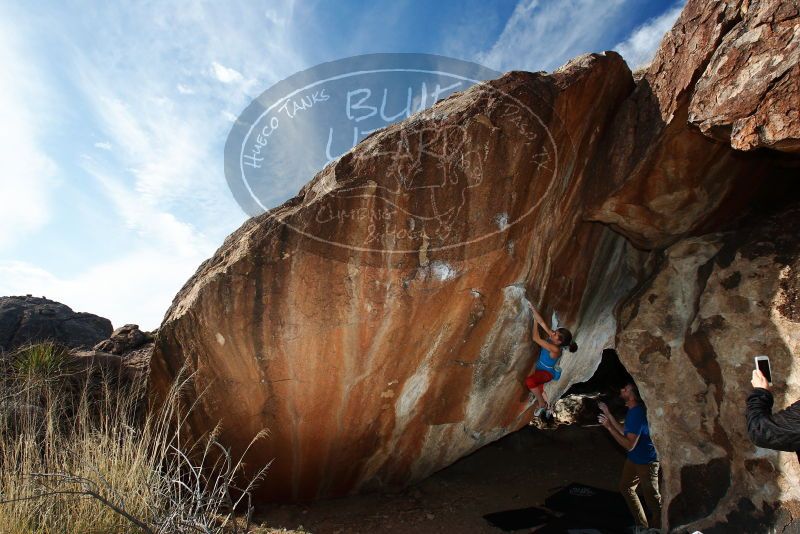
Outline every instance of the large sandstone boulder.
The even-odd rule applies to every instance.
[[[271,436],[251,449],[250,462],[275,459],[260,492],[263,499],[308,499],[346,494],[363,488],[396,487],[418,480],[528,422],[531,402],[522,382],[532,366],[531,317],[525,306],[526,296],[576,329],[582,349],[565,365],[563,382],[588,378],[614,334],[613,303],[634,285],[642,256],[622,238],[601,225],[581,221],[586,187],[595,177],[584,172],[605,124],[633,87],[631,73],[617,53],[583,56],[552,75],[512,72],[488,84],[473,87],[371,137],[316,176],[298,196],[277,209],[245,224],[205,263],[175,299],[158,334],[152,381],[160,394],[187,361],[196,372],[195,388],[204,391],[190,425],[199,434],[222,422],[222,441],[241,452],[254,434],[266,426]],[[365,207],[374,212],[394,206],[390,219],[347,217],[336,224],[319,224],[318,213],[357,213]],[[583,303],[587,285],[602,298],[598,305]],[[450,181],[438,188],[425,187],[441,181],[445,168]],[[379,245],[369,239],[372,232],[385,239]]]
[[[90,313],[75,312],[68,306],[48,299],[29,296],[0,297],[0,350],[12,350],[25,344],[49,340],[70,348],[90,348],[100,341],[108,338],[112,331],[112,325],[109,320]]]
[[[755,355],[769,355],[775,384],[776,410],[800,398],[800,305],[800,203],[780,215],[759,224],[732,232],[685,239],[667,249],[654,277],[623,306],[616,348],[628,371],[634,375],[649,409],[651,430],[664,470],[664,512],[673,528],[686,523],[706,533],[715,524],[721,532],[740,531],[765,532],[770,526],[784,527],[800,509],[800,466],[797,455],[756,448],[747,437],[743,402],[751,390],[750,381]]]
[[[635,79],[617,53],[583,55],[552,74],[514,72],[456,94],[401,123],[376,132],[313,178],[295,198],[240,227],[178,293],[159,332],[151,365],[153,392],[162,397],[184,364],[196,371],[187,401],[198,401],[187,425],[196,436],[222,425],[220,439],[238,455],[264,427],[271,435],[251,448],[246,460],[253,467],[274,460],[258,498],[301,501],[411,483],[528,422],[532,402],[521,382],[536,358],[526,300],[574,331],[581,350],[564,358],[562,379],[545,387],[551,400],[593,374],[604,350],[616,348],[650,403],[655,441],[665,465],[665,519],[675,526],[746,524],[751,531],[789,522],[774,507],[794,502],[798,475],[783,456],[753,449],[743,434],[743,404],[753,351],[769,352],[786,371],[788,398],[797,392],[791,364],[799,355],[791,318],[796,303],[790,289],[785,306],[777,289],[797,285],[794,242],[769,232],[798,227],[792,211],[766,223],[763,218],[800,199],[795,177],[800,160],[792,152],[795,128],[758,107],[730,111],[713,93],[715,75],[721,89],[738,84],[721,66],[740,49],[768,58],[769,50],[744,46],[764,17],[774,22],[768,48],[786,43],[796,16],[772,2],[690,0],[647,70]],[[776,49],[771,67],[748,67],[777,81],[753,84],[752,90],[790,105],[799,98],[791,83],[795,54]],[[758,345],[750,331],[768,334]]]

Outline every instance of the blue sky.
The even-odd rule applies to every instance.
[[[370,52],[426,52],[475,61],[497,70],[552,70],[580,53],[618,49],[633,67],[645,65],[683,6],[683,0],[620,0],[380,1],[139,2],[126,7],[97,2],[30,2],[13,4],[0,1],[0,194],[0,295],[33,294],[59,300],[78,310],[106,316],[117,326],[134,321],[148,330],[157,327],[176,292],[196,269],[246,217],[228,190],[222,168],[224,142],[233,120],[253,98],[280,79],[321,62]]]

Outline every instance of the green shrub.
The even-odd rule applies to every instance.
[[[52,342],[44,342],[27,345],[18,349],[12,353],[14,371],[20,375],[24,375],[30,379],[38,378],[41,379],[49,379],[57,376],[61,370],[66,360],[67,354],[64,348]]]

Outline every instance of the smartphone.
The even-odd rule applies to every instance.
[[[768,356],[764,355],[759,355],[755,357],[755,363],[756,367],[765,377],[770,386],[772,385],[772,381],[770,364]]]

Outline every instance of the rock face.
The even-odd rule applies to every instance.
[[[704,134],[729,143],[736,149],[747,150],[763,147],[792,152],[800,152],[800,112],[796,100],[800,90],[800,10],[797,2],[759,1],[745,1],[738,6],[738,19],[733,27],[725,34],[695,88],[689,109],[689,121],[698,126]]]
[[[69,366],[74,370],[104,371],[109,379],[119,379],[117,383],[136,385],[146,390],[150,362],[155,344],[151,341],[122,354],[115,354],[94,349],[90,350],[75,349],[69,350]]]
[[[92,350],[110,353],[117,355],[122,355],[139,348],[143,345],[153,341],[153,337],[150,333],[142,332],[136,324],[127,324],[113,331],[109,338],[95,345]]]
[[[742,211],[742,192],[752,192],[765,172],[765,160],[757,155],[731,150],[729,145],[716,142],[695,129],[687,127],[687,118],[696,86],[702,79],[703,87],[717,87],[719,71],[710,71],[709,63],[718,45],[737,25],[741,18],[742,2],[713,1],[709,2],[689,1],[672,29],[664,38],[658,51],[633,93],[616,115],[592,171],[602,178],[589,207],[589,218],[610,225],[638,246],[649,249],[665,247],[699,229],[710,230]]]
[[[43,298],[27,296],[12,296],[8,297],[0,297],[0,350],[11,350],[27,343],[50,340],[71,348],[90,348],[100,341],[107,338],[112,333],[112,325],[109,320],[89,313],[75,312],[66,305]]]
[[[72,356],[93,361],[117,361],[129,380],[137,379],[141,376],[146,376],[154,348],[154,333],[141,331],[137,324],[127,324],[113,331],[109,338],[96,344],[91,351],[72,351]]]
[[[710,526],[730,523],[729,528],[737,527],[742,519],[760,517],[762,528],[750,527],[757,532],[772,524],[785,525],[800,506],[800,467],[795,454],[758,449],[748,441],[743,413],[755,356],[763,353],[770,357],[776,400],[776,410],[800,398],[800,373],[797,366],[800,344],[800,205],[757,225],[736,232],[712,234],[683,240],[666,250],[656,273],[621,309],[617,348],[621,359],[635,378],[648,407],[651,432],[664,467],[665,511],[672,526],[691,524],[691,528],[711,532]]]
[[[790,152],[797,135],[791,120],[781,122],[769,110],[791,109],[799,96],[794,88],[796,12],[778,2],[690,1],[646,72],[636,82],[621,57],[612,52],[581,56],[550,75],[516,72],[456,94],[399,124],[378,131],[315,176],[295,198],[242,226],[204,263],[176,297],[160,329],[151,365],[153,393],[161,397],[184,364],[197,371],[189,401],[200,398],[187,426],[197,436],[222,423],[221,441],[240,454],[258,431],[268,427],[271,437],[252,446],[246,460],[253,466],[275,459],[258,497],[267,500],[304,500],[409,484],[527,423],[532,402],[522,382],[536,360],[526,299],[574,330],[580,350],[563,358],[563,377],[545,388],[552,400],[593,374],[605,349],[616,349],[650,404],[655,441],[665,465],[664,518],[672,525],[709,525],[749,520],[754,530],[791,521],[775,511],[777,504],[793,502],[800,475],[782,456],[753,449],[743,433],[743,405],[752,351],[768,352],[785,372],[787,398],[797,392],[793,364],[799,353],[795,335],[797,270],[794,242],[771,231],[798,227],[792,207],[800,198],[794,181],[799,159]],[[776,82],[747,84],[747,89],[780,102],[771,108],[747,107],[734,88],[746,86],[723,67],[732,57]],[[774,36],[763,45],[747,44],[756,31]],[[717,100],[716,86],[729,92]],[[776,58],[768,67],[758,57]]]

